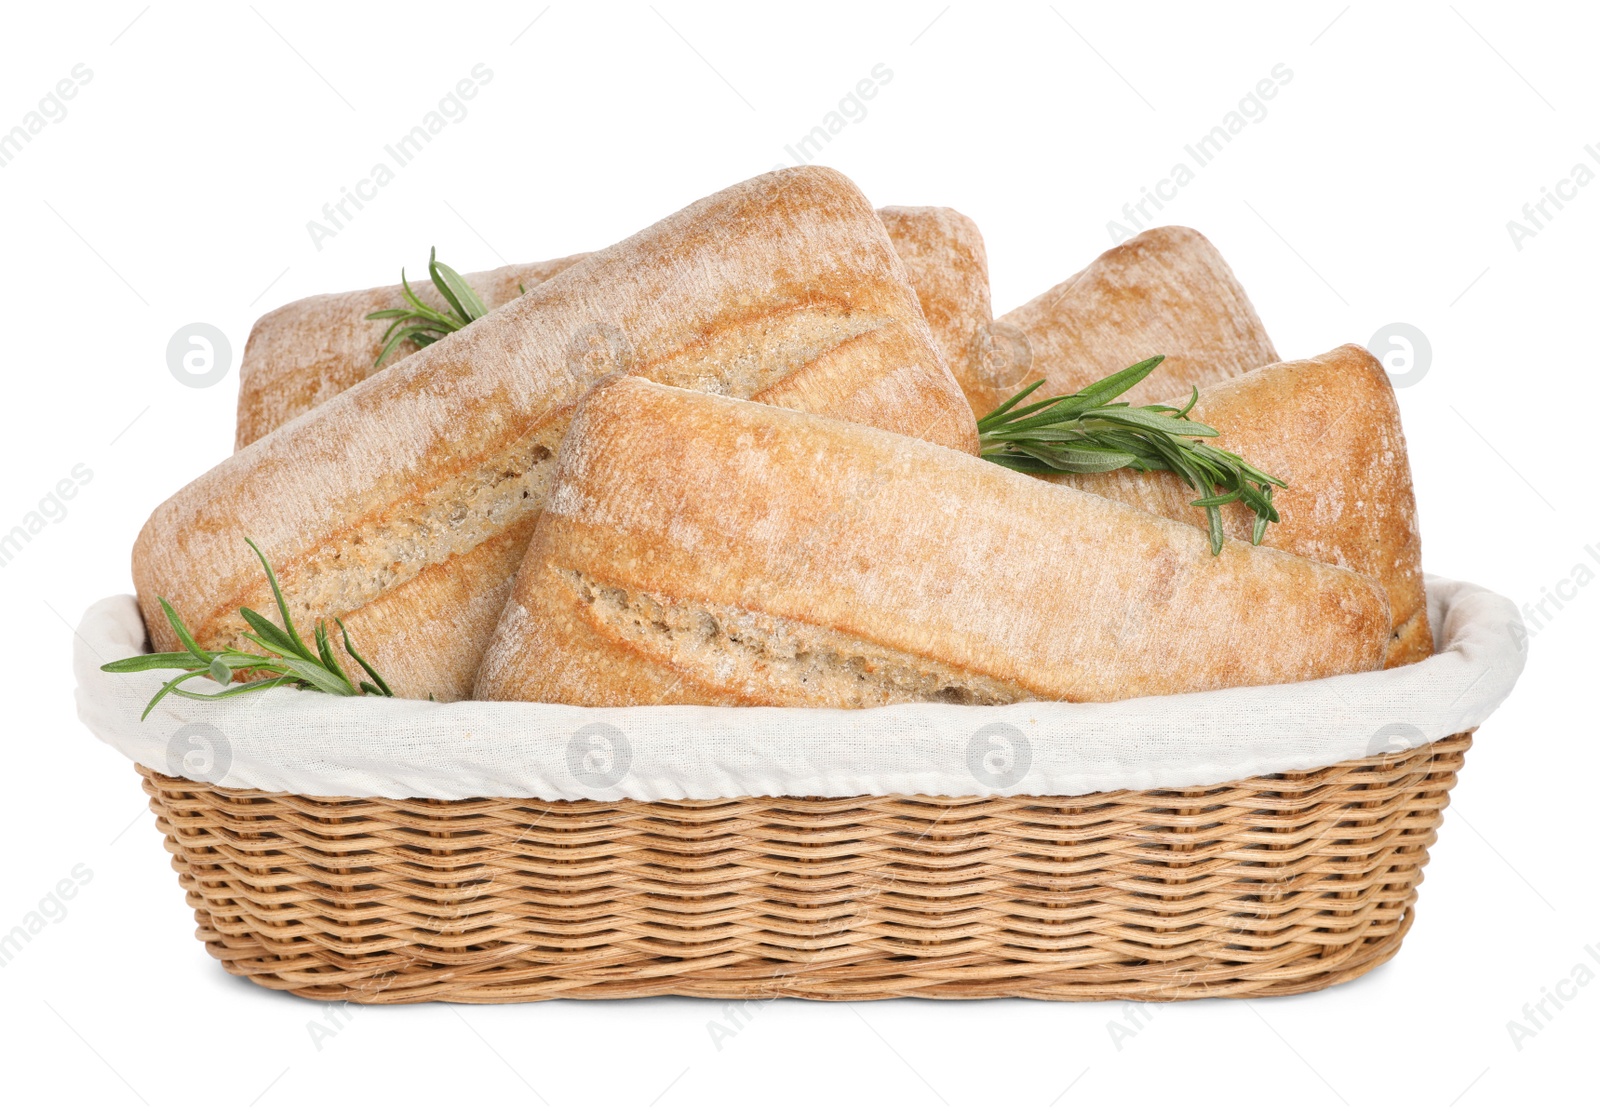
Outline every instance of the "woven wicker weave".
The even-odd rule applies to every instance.
[[[1411,923],[1417,886],[1471,736],[1464,734],[1401,753],[1198,789],[1112,792],[1073,798],[761,798],[659,802],[336,799],[225,789],[139,770],[207,948],[230,972],[308,997],[365,1001],[503,1001],[660,995],[866,999],[895,996],[1166,999],[1293,994],[1350,980],[1393,956]]]

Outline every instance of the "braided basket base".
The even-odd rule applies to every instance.
[[[139,770],[207,948],[232,973],[307,997],[372,1002],[477,1002],[663,995],[850,1000],[901,996],[1151,1000],[1294,994],[1350,980],[1392,957],[1410,925],[1421,875],[1471,734],[1385,756],[1196,789],[1110,792],[1078,797],[940,798],[924,797],[768,798],[651,802],[451,801],[323,798],[227,789]]]

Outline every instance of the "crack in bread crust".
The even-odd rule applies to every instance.
[[[426,493],[380,507],[299,558],[274,564],[295,621],[308,624],[318,618],[347,615],[410,581],[429,568],[469,553],[538,513],[550,488],[555,453],[570,421],[571,406],[540,421],[515,439],[506,451]],[[258,580],[237,597],[227,599],[194,631],[200,640],[245,647],[244,634],[249,628],[237,612],[240,606],[257,604],[263,588]]]
[[[725,693],[731,701],[746,701],[759,690],[759,703],[782,706],[825,706],[857,709],[909,702],[991,706],[1030,700],[1037,696],[1015,685],[886,647],[827,628],[721,604],[679,601],[654,592],[631,590],[598,581],[575,569],[560,569],[559,576],[581,604],[581,612],[590,627],[620,649],[638,654],[674,670],[704,690]]]

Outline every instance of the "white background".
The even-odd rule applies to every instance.
[[[465,5],[173,4],[8,8],[0,82],[0,130],[8,130],[80,62],[94,77],[0,174],[0,299],[7,321],[0,533],[17,524],[79,462],[95,477],[0,575],[8,706],[0,933],[11,930],[80,862],[94,877],[0,974],[0,1099],[15,1107],[460,1107],[489,1100],[517,1107],[1099,1107],[1131,1096],[1185,1107],[1482,1108],[1591,1101],[1600,983],[1588,985],[1518,1050],[1506,1025],[1581,963],[1600,976],[1600,910],[1593,848],[1597,586],[1584,585],[1536,635],[1521,687],[1478,736],[1429,867],[1416,928],[1393,963],[1351,985],[1297,999],[1169,1005],[1119,1048],[1107,1032],[1122,1006],[1019,1003],[772,1004],[719,1050],[706,1030],[722,1005],[698,1001],[349,1009],[336,1038],[313,1045],[317,1006],[228,977],[203,951],[131,767],[80,728],[72,714],[68,627],[96,597],[130,589],[126,553],[150,509],[231,449],[237,371],[209,390],[180,385],[164,361],[168,337],[190,321],[217,324],[240,352],[255,316],[295,297],[392,281],[401,263],[420,270],[430,243],[462,271],[601,247],[718,188],[770,169],[878,62],[894,75],[821,159],[851,175],[877,204],[948,204],[976,218],[986,237],[997,310],[1031,298],[1112,244],[1106,226],[1280,62],[1294,78],[1161,216],[1209,235],[1236,269],[1284,357],[1308,356],[1407,321],[1432,340],[1429,374],[1401,393],[1430,571],[1485,583],[1526,604],[1600,558],[1594,482],[1598,182],[1587,186],[1518,250],[1506,225],[1600,146],[1592,10],[1536,5],[1125,5],[698,6]],[[480,61],[494,73],[469,110],[319,252],[304,227]]]

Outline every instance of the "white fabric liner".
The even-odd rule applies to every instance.
[[[113,596],[90,607],[76,635],[74,658],[79,716],[97,737],[145,767],[223,786],[324,796],[454,799],[481,797],[618,800],[709,799],[744,796],[971,795],[1072,795],[1111,790],[1202,786],[1257,775],[1314,768],[1381,752],[1397,751],[1478,727],[1510,692],[1525,663],[1526,637],[1511,601],[1471,584],[1429,577],[1426,586],[1438,653],[1426,661],[1396,669],[1293,684],[1090,704],[1039,702],[990,707],[908,704],[868,710],[690,707],[581,708],[562,705],[343,698],[288,688],[211,703],[168,697],[141,723],[143,705],[172,672],[113,675],[98,670],[102,663],[147,651],[143,622],[132,596]]]

